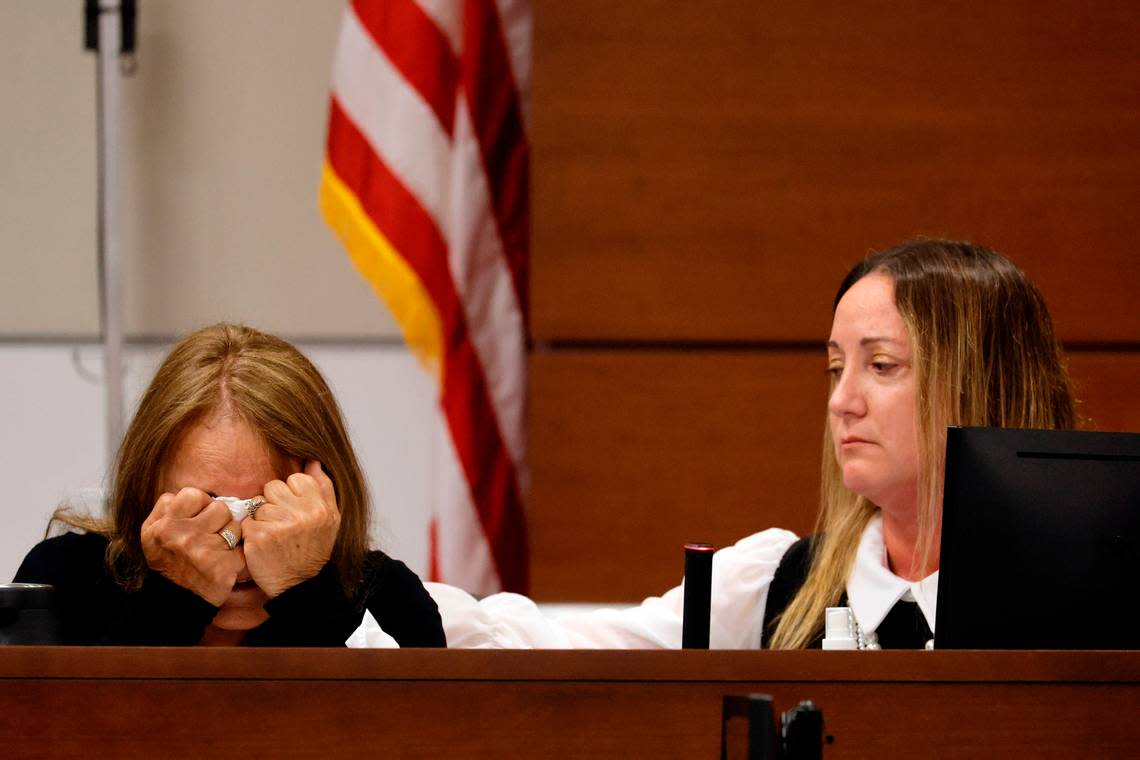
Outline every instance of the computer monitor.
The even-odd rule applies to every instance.
[[[1140,630],[1135,623],[1140,587],[1140,434],[955,427],[948,429],[935,648],[1024,649],[1105,649],[1140,648]]]

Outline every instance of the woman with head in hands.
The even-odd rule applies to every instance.
[[[69,532],[41,542],[26,557],[15,580],[53,584],[56,589],[64,643],[88,644],[183,645],[341,646],[367,613],[389,646],[445,646],[438,610],[416,576],[402,563],[368,547],[369,495],[336,402],[316,367],[289,343],[248,327],[220,324],[191,333],[172,349],[144,394],[119,451],[105,518],[56,511],[55,519],[86,533]]]

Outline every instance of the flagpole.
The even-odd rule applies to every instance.
[[[85,48],[96,50],[98,61],[96,79],[98,179],[97,202],[99,313],[103,344],[106,459],[109,470],[113,465],[124,430],[123,361],[119,163],[120,63],[128,64],[133,58],[120,58],[134,53],[135,0],[112,0],[104,4],[97,0],[85,0]]]

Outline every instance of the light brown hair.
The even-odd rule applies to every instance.
[[[940,523],[947,425],[1066,429],[1076,425],[1075,403],[1045,300],[1021,270],[999,253],[970,243],[941,240],[916,240],[871,256],[851,269],[837,292],[835,306],[854,283],[872,273],[887,274],[894,282],[895,304],[907,328],[914,357],[920,462],[917,556],[925,567],[933,553]],[[829,427],[825,423],[820,510],[817,526],[821,538],[814,543],[811,566],[806,581],[779,619],[771,641],[771,648],[802,648],[810,645],[822,629],[824,609],[839,603],[862,533],[878,507],[844,487]]]
[[[320,461],[334,484],[341,521],[331,560],[347,593],[351,593],[359,582],[369,542],[370,508],[366,485],[333,394],[321,374],[304,355],[286,341],[249,327],[222,323],[197,330],[182,339],[162,362],[140,402],[116,457],[113,492],[108,502],[108,516],[100,520],[57,510],[55,518],[74,526],[100,533],[108,538],[107,565],[115,577],[127,588],[139,588],[147,569],[141,543],[141,527],[161,492],[162,470],[187,429],[219,412],[233,413],[261,437],[275,457]]]

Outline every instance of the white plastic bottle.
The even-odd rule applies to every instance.
[[[830,607],[825,610],[825,634],[822,644],[822,650],[858,650],[858,643],[855,634],[855,623],[852,611],[847,607]]]

